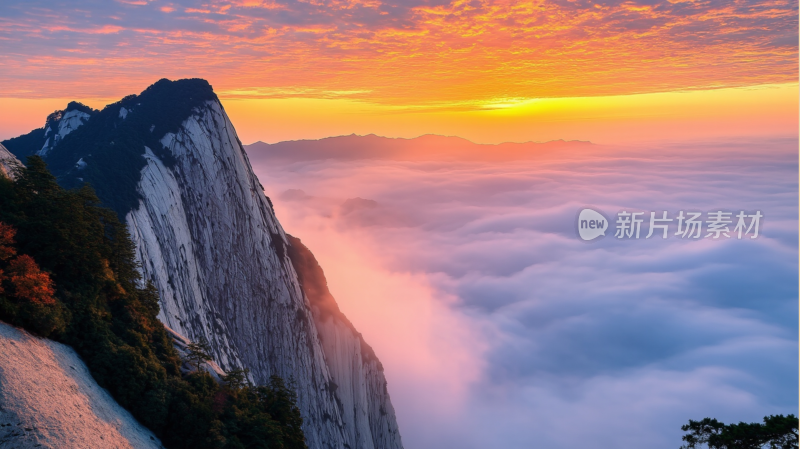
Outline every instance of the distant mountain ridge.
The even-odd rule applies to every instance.
[[[414,138],[393,138],[383,137],[372,134],[361,136],[353,134],[345,136],[330,137],[316,140],[300,140],[279,142],[274,144],[258,142],[245,146],[249,156],[254,161],[271,159],[296,160],[334,159],[339,160],[374,159],[407,160],[433,160],[496,161],[533,159],[558,155],[571,155],[593,150],[597,146],[585,141],[552,141],[543,143],[531,142],[522,143],[476,144],[464,138],[429,134]]]

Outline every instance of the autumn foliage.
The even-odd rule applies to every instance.
[[[10,262],[8,266],[8,279],[18,300],[27,301],[39,304],[44,304],[48,305],[55,304],[53,283],[48,274],[42,271],[31,257],[27,255],[21,255]]]
[[[43,305],[53,305],[57,302],[54,297],[55,291],[52,280],[48,274],[40,269],[32,257],[25,255],[19,255],[6,263],[6,261],[18,253],[13,246],[16,229],[0,221],[0,266],[5,265],[5,270],[0,269],[0,293],[7,292],[11,299],[18,303],[27,302]]]
[[[16,249],[12,246],[14,242],[14,238],[16,231],[13,227],[4,223],[0,222],[0,261],[5,261],[16,254]]]

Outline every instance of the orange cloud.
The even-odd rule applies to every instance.
[[[263,98],[303,97],[320,99],[318,92],[339,92],[352,99],[378,104],[438,108],[480,108],[483,104],[539,98],[604,96],[797,82],[797,12],[792,0],[737,1],[547,0],[508,1],[456,0],[438,5],[419,1],[338,0],[333,2],[245,1],[172,2],[170,6],[110,4],[88,16],[45,4],[30,6],[31,2],[6,7],[14,13],[0,19],[0,38],[4,39],[0,96],[33,96],[116,97],[141,90],[158,78],[205,77],[220,91],[246,91]],[[170,21],[155,20],[165,10],[170,10]]]
[[[49,27],[46,26],[42,29],[50,33],[65,31],[73,33],[96,34],[113,34],[121,31],[125,28],[118,26],[106,25],[101,27],[91,28],[74,28],[61,25]],[[68,52],[70,49],[66,49]]]

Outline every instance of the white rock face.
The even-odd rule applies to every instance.
[[[217,101],[207,102],[185,121],[178,132],[165,135],[160,142],[171,151],[176,161],[170,168],[148,148],[138,190],[143,199],[126,217],[145,279],[151,279],[161,294],[162,308],[159,318],[169,327],[192,340],[206,339],[211,345],[215,360],[223,370],[249,368],[254,382],[265,384],[273,373],[294,381],[304,422],[305,435],[310,449],[336,448],[363,449],[402,448],[388,397],[382,372],[356,363],[362,358],[360,341],[350,332],[318,325],[287,253],[287,239],[253,171],[229,119]],[[334,343],[323,344],[320,335]]]
[[[37,155],[43,156],[47,154],[51,148],[50,142],[50,138],[47,138],[44,144],[41,149],[37,152]]]
[[[50,127],[47,128],[45,135],[47,138],[43,146],[36,154],[40,156],[45,157],[64,137],[84,124],[89,119],[90,115],[87,113],[73,109],[63,114],[57,122],[57,129],[52,139],[49,137]]]
[[[11,153],[0,143],[0,176],[2,176],[13,179],[15,178],[15,171],[23,166],[18,159]]]
[[[134,419],[132,415],[116,403],[107,391],[98,386],[77,354],[69,347],[49,340],[37,338],[21,330],[0,322],[0,449],[56,448],[63,449],[102,449],[109,448],[152,449],[163,448],[157,438]]]

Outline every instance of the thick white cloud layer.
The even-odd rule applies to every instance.
[[[600,148],[578,158],[559,157],[535,161],[447,163],[434,161],[342,160],[274,161],[253,153],[250,158],[287,231],[301,238],[321,261],[336,300],[383,360],[405,445],[411,448],[612,448],[629,447],[672,448],[679,447],[682,423],[709,416],[726,421],[759,421],[765,415],[798,412],[798,164],[796,140],[776,141],[703,143],[644,148]],[[588,204],[615,220],[617,211],[701,211],[760,211],[763,215],[759,238],[687,241],[675,237],[646,239],[648,212],[641,240],[613,239],[613,223],[608,236],[587,244],[576,237],[576,213]]]

